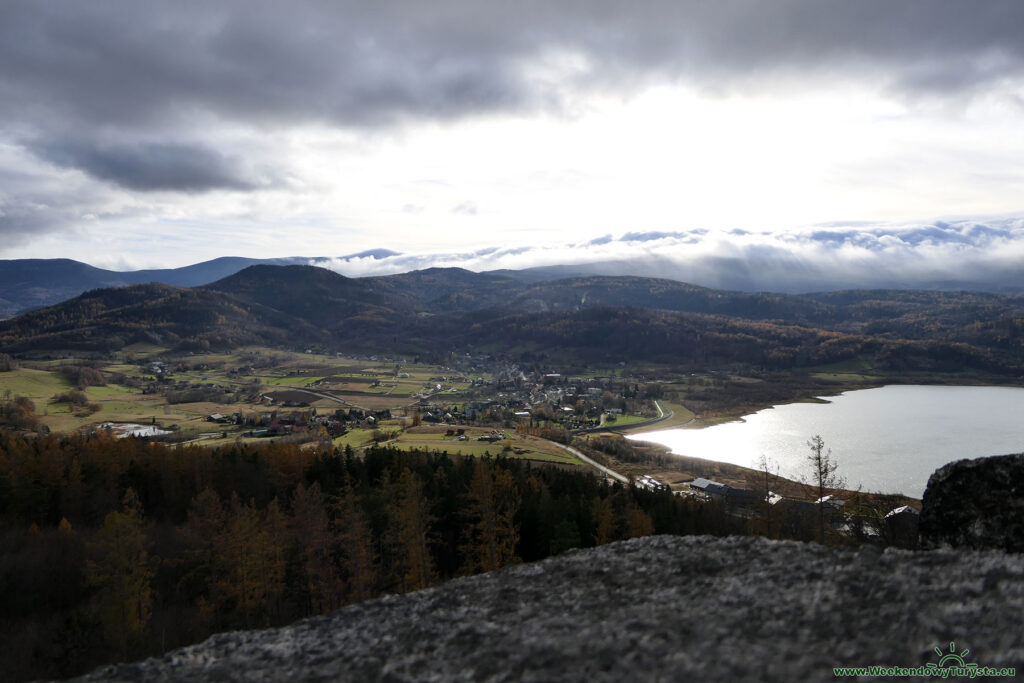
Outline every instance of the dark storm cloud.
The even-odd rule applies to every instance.
[[[97,146],[74,141],[43,144],[36,151],[39,156],[56,164],[76,168],[92,176],[132,190],[198,192],[216,189],[250,190],[264,185],[244,176],[240,163],[215,151],[198,146],[181,144],[156,144]]]
[[[106,188],[100,188],[80,177],[71,177],[63,173],[53,174],[27,153],[13,154],[6,164],[0,162],[0,254],[4,249],[27,243],[58,226],[79,226],[104,217],[125,216],[131,214],[131,208],[117,205]]]
[[[629,90],[655,82],[680,81],[726,90],[810,75],[826,80],[862,78],[905,93],[966,93],[1022,75],[1024,4],[1012,0],[966,3],[955,0],[814,0],[683,2],[677,0],[489,3],[464,0],[425,2],[255,2],[178,2],[153,5],[127,1],[95,2],[9,2],[0,11],[0,106],[7,120],[28,127],[69,125],[155,127],[180,124],[199,113],[252,123],[313,120],[348,126],[375,126],[420,117],[440,119],[491,111],[561,106],[574,89]]]

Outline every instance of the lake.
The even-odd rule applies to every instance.
[[[756,461],[762,453],[776,462],[782,475],[794,479],[808,472],[806,457],[809,452],[806,442],[814,435],[821,435],[839,464],[839,474],[845,477],[848,489],[861,484],[865,491],[892,493],[901,492],[920,499],[933,470],[957,459],[1024,452],[1024,389],[1005,387],[923,386],[893,385],[879,388],[853,391],[825,398],[829,403],[799,403],[780,405],[745,416],[741,420],[701,429],[677,429],[645,433],[631,438],[659,443],[670,447],[674,453],[756,468]]]

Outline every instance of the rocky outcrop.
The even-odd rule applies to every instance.
[[[1024,641],[1020,634],[1020,616],[1024,610],[1024,556],[995,552],[847,550],[763,539],[659,536],[627,541],[447,583],[433,589],[371,601],[275,630],[219,634],[202,643],[145,662],[107,667],[85,678],[99,681],[303,681],[308,680],[411,681],[834,680],[834,666],[921,666],[940,660],[934,649],[970,649],[967,661],[990,667],[1014,666],[1024,672]]]
[[[920,530],[922,546],[928,548],[947,546],[980,549],[998,549],[1017,553],[1024,552],[1024,453],[957,461],[935,471],[929,479],[922,503]]]

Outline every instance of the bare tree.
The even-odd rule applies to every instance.
[[[816,489],[819,518],[819,541],[824,543],[825,533],[825,504],[824,499],[827,491],[842,488],[845,484],[845,480],[837,474],[838,466],[838,461],[832,456],[831,449],[826,450],[824,441],[820,435],[816,435],[807,442],[810,452],[807,456],[811,478],[810,485]]]
[[[762,476],[763,489],[761,493],[763,507],[764,535],[770,538],[772,537],[772,506],[769,499],[771,492],[771,483],[773,476],[776,481],[779,476],[779,464],[762,453],[756,463],[756,466]]]

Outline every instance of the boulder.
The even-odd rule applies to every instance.
[[[417,593],[372,600],[279,629],[217,634],[203,643],[142,662],[109,666],[84,678],[90,681],[621,681],[835,681],[833,666],[922,667],[940,662],[951,649],[979,666],[1024,668],[1024,642],[1020,634],[1020,616],[1024,611],[1024,556],[991,551],[840,549],[811,544],[740,537],[727,538],[655,536],[625,541],[449,582]]]
[[[962,460],[946,465],[935,471],[929,479],[923,499],[920,520],[921,547],[932,548],[946,546],[979,549],[998,549],[1017,553],[1024,552],[1024,454],[1017,454]]]

